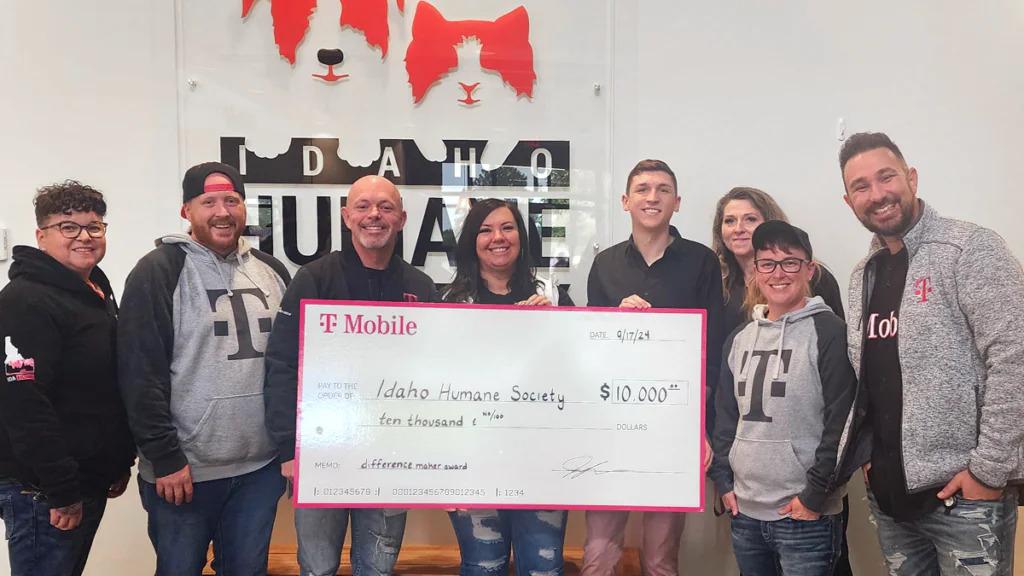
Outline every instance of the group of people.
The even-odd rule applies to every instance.
[[[717,203],[711,248],[683,238],[669,222],[680,207],[678,183],[668,164],[644,159],[629,173],[621,203],[633,223],[630,238],[597,254],[587,282],[588,307],[707,309],[708,471],[731,526],[733,551],[744,576],[850,574],[845,538],[847,481],[860,470],[867,485],[869,506],[890,574],[1011,574],[1017,500],[1014,483],[1023,480],[1024,407],[1024,272],[1001,238],[986,228],[942,217],[917,197],[917,174],[886,134],[864,132],[848,138],[839,154],[845,201],[874,238],[869,252],[852,273],[846,315],[837,281],[816,258],[808,234],[792,224],[768,193],[752,188],[734,188]],[[352,237],[351,250],[330,253],[300,268],[292,279],[283,264],[245,242],[245,189],[242,176],[230,166],[212,162],[191,167],[184,176],[181,214],[190,224],[188,233],[162,236],[129,274],[119,307],[100,267],[106,244],[106,204],[100,192],[75,180],[41,188],[35,198],[37,248],[17,245],[0,301],[0,335],[5,341],[5,383],[0,384],[0,504],[13,576],[81,575],[107,500],[124,493],[137,454],[139,487],[160,576],[201,574],[211,542],[216,573],[264,575],[278,501],[294,479],[300,300],[305,299],[572,306],[568,293],[536,275],[529,256],[527,226],[516,206],[498,198],[475,202],[465,220],[456,249],[457,273],[443,289],[395,253],[396,240],[407,219],[400,192],[384,177],[367,176],[352,184],[341,216]],[[450,510],[465,575],[507,574],[511,561],[519,575],[561,574],[566,510]],[[335,575],[350,520],[353,574],[390,574],[401,547],[407,515],[405,509],[301,509],[294,510],[301,574]],[[583,574],[612,575],[621,557],[628,511],[587,511]],[[640,563],[646,575],[675,575],[685,514],[644,512]]]

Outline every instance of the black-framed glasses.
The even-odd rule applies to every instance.
[[[74,239],[78,238],[84,228],[88,236],[95,239],[104,238],[107,228],[109,224],[104,222],[92,222],[84,226],[72,221],[63,221],[51,225],[40,227],[40,231],[51,228],[57,228],[63,237],[70,239]]]
[[[794,273],[799,272],[805,263],[809,263],[809,261],[797,258],[787,258],[782,260],[764,259],[755,259],[755,268],[759,273],[769,274],[775,271],[777,266],[781,266],[783,271],[789,273]]]

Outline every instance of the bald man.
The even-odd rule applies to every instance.
[[[290,276],[280,261],[252,247],[241,237],[246,223],[244,180],[236,169],[222,163],[210,162],[191,167],[184,175],[181,216],[189,222],[189,233],[162,236],[154,249],[140,260],[127,279],[120,314],[118,334],[119,382],[132,431],[139,448],[139,483],[143,504],[148,514],[148,532],[157,556],[157,576],[200,575],[205,564],[211,540],[215,546],[214,566],[219,574],[266,574],[269,544],[278,502],[286,483],[278,473],[276,449],[265,426],[263,401],[264,355],[272,323]]]
[[[268,374],[265,382],[266,420],[281,460],[281,474],[291,482],[293,478],[295,453],[299,318],[301,299],[425,302],[438,301],[437,292],[431,278],[395,255],[396,238],[408,219],[399,192],[391,182],[378,176],[365,176],[350,187],[346,205],[341,210],[344,223],[352,232],[352,250],[332,252],[302,267],[296,274],[285,295],[271,335],[266,360]],[[349,518],[353,525],[351,556],[354,574],[391,574],[404,534],[406,511],[395,509],[306,509],[295,510],[299,562],[302,575],[325,576],[336,574]]]

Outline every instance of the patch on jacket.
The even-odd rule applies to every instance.
[[[6,355],[5,368],[6,381],[10,382],[30,380],[35,380],[35,368],[34,359],[30,358],[26,359],[21,356],[20,352],[11,341],[9,337],[5,337],[5,351]]]
[[[933,285],[929,276],[917,278],[913,282],[914,290],[914,294],[919,298],[919,302],[923,303],[928,301],[928,295],[933,292]]]

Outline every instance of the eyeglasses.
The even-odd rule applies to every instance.
[[[805,263],[809,263],[809,261],[797,258],[787,258],[782,260],[764,259],[759,259],[755,260],[755,267],[758,272],[765,274],[769,274],[775,271],[777,266],[781,266],[783,271],[789,273],[794,273],[799,272]]]
[[[105,236],[108,224],[104,222],[92,222],[86,225],[81,225],[72,221],[63,221],[47,226],[39,227],[40,231],[51,228],[58,228],[61,235],[68,239],[75,239],[79,237],[84,228],[89,237],[96,239],[102,238]]]

